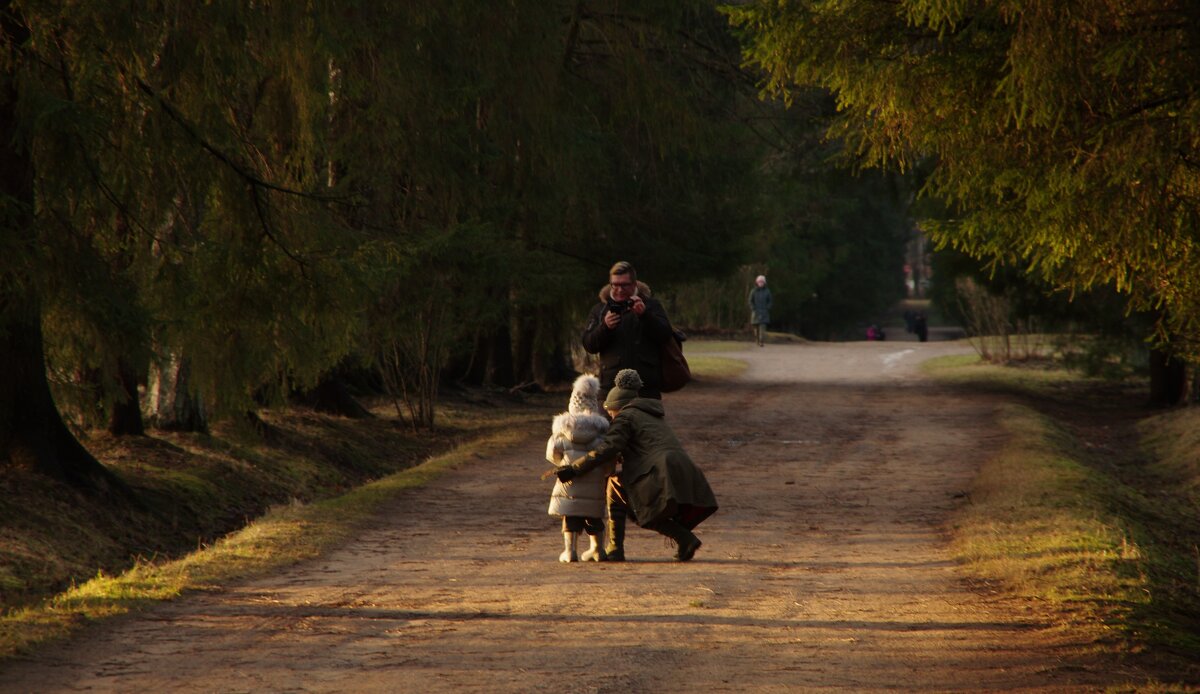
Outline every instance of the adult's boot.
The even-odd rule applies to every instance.
[[[623,487],[617,477],[610,477],[606,487],[606,505],[608,513],[608,519],[606,523],[607,537],[607,543],[605,551],[607,561],[614,561],[621,562],[625,561],[624,545],[626,521],[630,511]]]
[[[624,547],[626,516],[625,512],[610,508],[610,515],[606,523],[607,544],[604,550],[606,561],[615,562],[625,562]]]
[[[685,562],[691,560],[702,543],[689,529],[674,520],[664,520],[655,525],[654,530],[666,536],[675,542],[677,550],[674,556],[676,561]]]

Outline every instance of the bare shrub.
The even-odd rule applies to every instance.
[[[958,304],[965,321],[968,339],[981,358],[987,361],[1004,363],[1016,360],[1029,360],[1043,356],[1045,339],[1034,316],[1016,316],[1011,296],[993,293],[970,278],[958,278],[955,283]]]

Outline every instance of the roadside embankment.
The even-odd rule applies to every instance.
[[[33,474],[9,473],[1,480],[0,509],[0,659],[70,632],[89,622],[195,590],[203,590],[316,556],[359,528],[390,498],[489,447],[503,446],[525,434],[532,421],[543,427],[551,405],[543,398],[491,402],[486,398],[470,403],[443,403],[439,430],[414,432],[380,406],[372,419],[352,420],[293,409],[264,413],[258,426],[230,422],[208,434],[163,433],[155,436],[122,438],[98,437],[89,441],[92,452],[133,489],[142,507],[136,508],[67,488]]]
[[[1196,530],[1200,525],[1200,413],[1194,409],[1161,414],[1140,407],[1141,385],[1113,383],[1079,377],[1060,369],[983,365],[973,358],[952,358],[928,364],[929,373],[940,380],[1006,396],[998,418],[1009,435],[1007,443],[986,461],[951,529],[953,545],[966,573],[985,588],[1021,595],[1071,633],[1082,647],[1122,658],[1161,659],[1200,675],[1200,559]]]

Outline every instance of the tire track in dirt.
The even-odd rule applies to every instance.
[[[100,627],[0,673],[0,691],[526,691],[548,689],[566,692],[996,690],[1094,691],[1107,676],[1091,664],[1070,659],[1070,645],[1019,603],[981,596],[966,589],[945,547],[944,525],[983,456],[999,442],[988,399],[928,387],[913,371],[915,361],[947,347],[908,351],[870,344],[775,346],[743,354],[752,367],[736,382],[699,384],[666,399],[670,419],[716,490],[722,509],[698,531],[704,543],[694,562],[677,565],[659,536],[631,527],[626,564],[558,564],[562,536],[545,512],[550,485],[537,482],[549,420],[518,447],[486,455],[401,498],[357,539],[322,559],[213,594],[197,595]]]

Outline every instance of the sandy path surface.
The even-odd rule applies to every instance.
[[[966,586],[945,547],[945,525],[987,451],[1000,443],[990,400],[931,386],[915,372],[919,360],[966,349],[946,343],[860,343],[835,345],[775,345],[734,354],[751,365],[736,381],[697,384],[666,398],[669,418],[714,488],[722,509],[697,531],[704,543],[692,563],[677,564],[661,537],[632,526],[624,564],[560,564],[561,538],[556,521],[544,514],[551,484],[538,481],[549,421],[523,444],[479,459],[404,497],[354,542],[322,559],[215,594],[196,595],[98,628],[0,672],[0,691],[118,691],[537,691],[586,692],[974,690],[1094,691],[1106,678],[1101,670],[1070,660],[1054,631],[1018,602],[982,595]]]

